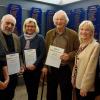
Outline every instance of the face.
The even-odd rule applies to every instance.
[[[61,29],[59,28],[64,28],[66,24],[66,22],[65,18],[63,14],[60,14],[56,15],[54,23],[55,23],[57,29],[58,28]]]
[[[79,34],[80,32],[80,36],[83,40],[87,40],[91,39],[92,33],[93,35],[92,31],[88,25],[83,25],[80,29]]]
[[[5,18],[5,20],[1,22],[1,29],[4,33],[9,34],[10,34],[14,31],[15,25],[12,19],[10,18]]]
[[[36,33],[36,28],[35,23],[31,22],[27,23],[26,23],[25,27],[26,31],[27,34],[32,35],[35,31]]]

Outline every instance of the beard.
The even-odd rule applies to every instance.
[[[8,31],[2,30],[4,34],[9,35],[10,35],[12,34],[13,33]]]
[[[4,26],[2,24],[1,26],[1,30],[4,34],[9,35],[11,35],[13,31],[14,30],[10,31],[6,30]]]

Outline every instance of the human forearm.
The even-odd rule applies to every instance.
[[[8,83],[9,81],[9,77],[8,68],[9,67],[5,66],[4,65],[3,70],[4,82]]]
[[[9,78],[8,69],[6,65],[5,67],[4,65],[3,70],[4,81],[0,81],[0,90],[2,90],[6,88],[9,82]]]

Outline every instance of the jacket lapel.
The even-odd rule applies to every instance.
[[[2,32],[0,32],[0,40],[2,44],[6,51],[8,51],[7,45]]]

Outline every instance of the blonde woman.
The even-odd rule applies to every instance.
[[[44,37],[38,34],[39,32],[39,28],[35,19],[31,18],[27,18],[24,22],[23,26],[23,30],[24,34],[20,37],[21,44],[21,48],[23,55],[24,56],[25,56],[24,54],[24,50],[28,50],[35,49],[36,51],[36,61],[31,64],[27,64],[24,66],[26,66],[24,70],[25,70],[23,74],[26,87],[28,95],[28,100],[37,100],[37,96],[39,83],[41,71],[42,66],[43,66],[45,55],[45,43],[43,38]]]
[[[94,26],[92,22],[88,20],[86,20],[82,22],[79,26],[79,32],[80,46],[76,56],[75,63],[75,65],[73,69],[72,76],[72,84],[74,88],[75,86],[76,90],[76,94],[77,100],[94,100],[95,96],[94,92],[95,90],[94,86],[96,71],[96,67],[99,54],[100,49],[100,45],[99,44],[94,38],[94,30],[95,32]]]

